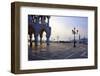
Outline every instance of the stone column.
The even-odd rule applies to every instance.
[[[49,26],[49,22],[50,16],[47,16],[47,23],[48,21],[47,25]]]
[[[46,16],[47,20],[47,27],[46,32],[47,30],[46,37],[47,39],[46,42],[48,46],[50,44],[50,40],[49,40],[51,33],[51,27],[49,26],[49,22],[50,16]]]
[[[34,20],[35,18],[34,23],[34,34],[35,42],[35,46],[38,46],[38,39],[39,29],[40,31],[39,26],[40,26],[39,23],[39,16],[34,16]]]

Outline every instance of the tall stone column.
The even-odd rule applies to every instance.
[[[46,32],[47,30],[46,37],[47,39],[46,42],[48,46],[50,44],[50,40],[48,39],[50,39],[51,31],[51,27],[49,26],[50,16],[46,16],[47,20],[47,27]]]
[[[47,24],[49,27],[49,22],[50,16],[47,16]]]
[[[39,16],[34,16],[34,34],[35,42],[35,46],[38,46],[38,36],[40,29],[39,20]]]

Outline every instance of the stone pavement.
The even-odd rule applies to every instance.
[[[79,58],[83,59],[81,58],[87,58],[88,56],[88,50],[87,45],[83,44],[78,44],[77,42],[77,47],[74,48],[73,45],[73,43],[50,43],[50,45],[48,46],[45,45],[47,44],[39,45],[36,49],[33,44],[32,48],[29,47],[28,50],[28,60],[44,60],[59,59],[81,59]]]

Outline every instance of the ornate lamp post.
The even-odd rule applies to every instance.
[[[76,44],[75,35],[78,34],[78,30],[76,30],[75,26],[73,30],[72,28],[72,32],[74,36],[74,46],[72,47],[76,47]]]

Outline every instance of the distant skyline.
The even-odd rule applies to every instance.
[[[51,35],[50,40],[59,40],[66,41],[73,40],[72,28],[73,30],[74,28],[74,27],[79,30],[79,32],[77,36],[76,34],[76,39],[80,38],[79,37],[79,33],[82,39],[84,37],[88,38],[88,17],[81,17],[67,16],[51,16],[50,18],[50,22],[49,26],[51,26]],[[46,39],[45,35],[46,35],[44,32],[43,36],[44,34],[43,39],[44,41]]]

